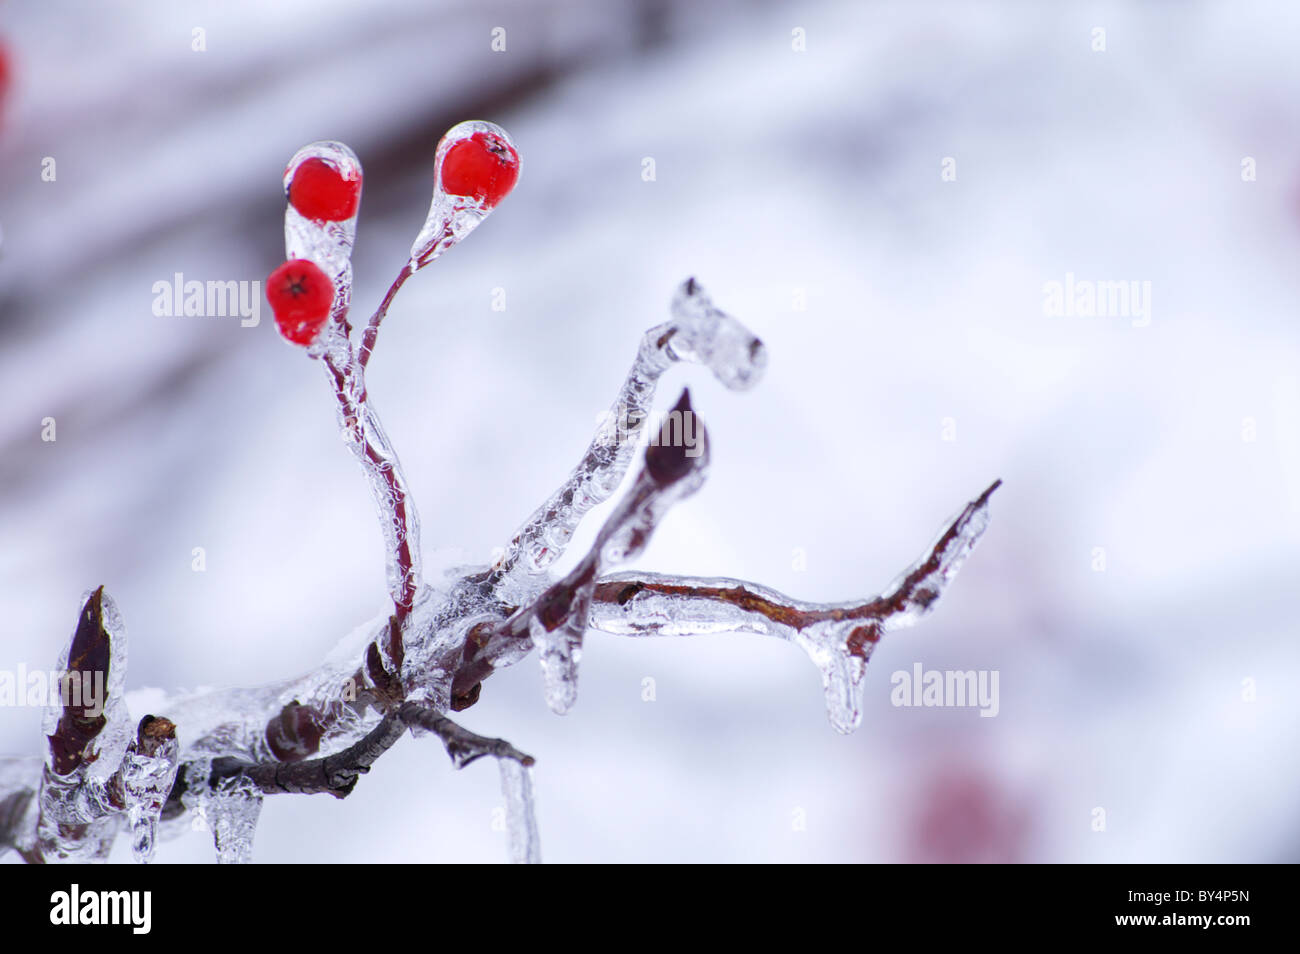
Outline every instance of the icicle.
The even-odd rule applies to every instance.
[[[842,734],[849,734],[860,725],[866,668],[871,652],[879,638],[879,626],[873,622],[865,625],[839,622],[829,622],[815,625],[793,635],[793,640],[804,649],[821,674],[828,716],[833,727]]]
[[[548,707],[557,714],[566,714],[576,701],[577,693],[578,667],[582,654],[582,633],[585,629],[585,613],[581,614],[581,626],[575,627],[570,625],[579,614],[575,613],[563,624],[551,631],[547,630],[539,618],[535,615],[530,622],[530,634],[534,645],[538,651],[543,675],[544,693]]]
[[[212,831],[218,864],[249,864],[252,860],[252,845],[263,797],[259,788],[245,776],[235,776],[221,782],[203,798],[203,816]]]
[[[413,272],[425,267],[474,230],[513,186],[518,177],[519,157],[513,142],[504,129],[492,123],[483,121],[467,121],[454,126],[443,136],[436,151],[434,192],[428,216],[412,246],[408,267]]]
[[[536,864],[541,862],[540,844],[535,813],[535,802],[532,783],[531,767],[509,758],[499,758],[498,762],[506,808],[506,821],[510,863],[518,864]]]

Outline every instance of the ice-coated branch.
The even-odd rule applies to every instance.
[[[326,351],[324,361],[338,406],[339,425],[344,442],[359,462],[367,478],[385,539],[388,589],[399,625],[408,616],[423,582],[419,538],[419,518],[401,465],[368,394],[364,371],[345,338],[345,346]]]
[[[398,713],[390,713],[359,741],[340,752],[322,758],[291,762],[275,761],[248,763],[227,756],[213,760],[209,782],[214,789],[226,781],[241,775],[249,780],[264,794],[302,794],[327,793],[339,798],[345,797],[353,790],[359,776],[368,772],[372,764],[400,738],[406,727]]]
[[[326,793],[342,799],[351,793],[361,775],[368,773],[374,762],[400,739],[404,731],[433,734],[441,740],[455,768],[460,769],[487,755],[500,761],[503,792],[506,802],[511,861],[538,863],[540,854],[530,772],[535,760],[504,740],[476,735],[435,710],[413,703],[406,703],[390,711],[365,737],[342,751],[323,758],[288,763],[277,761],[249,763],[232,758],[213,759],[207,783],[209,813],[217,800],[236,798],[244,808],[260,805],[262,795]],[[255,816],[234,838],[222,835],[221,827],[214,823],[214,836],[221,861],[224,847],[230,861],[248,861]]]
[[[382,526],[392,610],[357,628],[318,668],[300,677],[253,688],[200,691],[175,699],[133,728],[123,700],[127,633],[102,586],[86,599],[67,651],[61,698],[47,713],[45,757],[26,764],[0,762],[0,850],[12,847],[28,862],[104,859],[124,824],[137,861],[151,860],[159,831],[175,830],[183,817],[211,831],[220,863],[248,863],[263,800],[267,795],[321,793],[343,798],[404,733],[436,735],[457,769],[490,755],[499,765],[512,861],[540,861],[531,774],[534,760],[504,740],[476,735],[445,715],[474,705],[488,675],[538,650],[549,707],[561,714],[573,706],[585,633],[590,629],[627,636],[738,632],[776,636],[802,646],[821,672],[831,721],[842,732],[859,724],[866,663],[882,634],[911,624],[928,612],[983,532],[995,483],[960,513],[923,556],[878,597],[836,604],[803,603],[752,583],[609,571],[641,553],[669,508],[701,487],[709,464],[708,439],[685,391],[656,431],[647,427],[659,379],[676,362],[700,363],[733,391],[752,387],[767,365],[763,344],[742,324],[717,308],[693,278],[676,290],[669,321],[648,330],[606,420],[565,482],[524,522],[495,566],[456,569],[430,585],[421,576],[419,523],[406,479],[368,394],[365,373],[384,318],[407,280],[472,232],[515,185],[520,158],[507,134],[492,123],[472,121],[454,126],[437,146],[433,201],[407,261],[354,344],[348,318],[352,288],[351,254],[362,185],[361,163],[344,144],[325,141],[300,149],[286,169],[285,262],[268,277],[267,291],[280,333],[326,369],[343,439],[365,472]],[[557,579],[548,569],[563,553],[584,515],[615,492],[647,432],[643,466],[572,570]]]
[[[213,760],[209,782],[214,786],[240,775],[252,781],[264,795],[328,793],[341,799],[351,793],[360,775],[366,774],[377,759],[397,742],[407,729],[434,734],[442,741],[455,766],[461,768],[481,757],[489,755],[532,765],[534,760],[503,740],[484,737],[468,731],[437,711],[412,703],[406,703],[384,716],[377,725],[358,742],[335,754],[321,758],[294,762],[272,761],[251,763],[228,757]]]
[[[491,670],[512,663],[535,647],[539,651],[548,705],[558,714],[566,713],[576,699],[577,674],[592,596],[603,568],[631,559],[643,551],[660,520],[670,507],[697,491],[705,479],[709,460],[707,432],[690,405],[689,391],[684,391],[676,405],[664,419],[657,439],[646,448],[643,466],[626,497],[605,522],[586,556],[564,577],[502,623],[472,630],[453,687],[454,698],[476,697],[476,686]]]
[[[542,571],[562,555],[583,516],[608,498],[621,482],[650,414],[659,379],[675,362],[694,362],[708,367],[727,388],[746,390],[759,381],[767,361],[764,344],[741,323],[715,307],[702,287],[691,277],[678,288],[671,305],[672,320],[647,330],[621,389],[584,454],[565,481],[517,531],[493,572],[505,582]]]
[[[837,730],[848,733],[860,724],[863,675],[874,646],[885,633],[913,625],[932,608],[988,525],[988,500],[1001,483],[999,479],[964,508],[939,535],[930,548],[881,595],[863,600],[828,604],[799,601],[758,585],[730,579],[708,579],[650,574],[614,574],[602,578],[594,589],[589,626],[616,635],[684,636],[723,633],[744,633],[774,636],[801,646],[821,672],[830,720]]]
[[[289,260],[312,262],[333,286],[328,317],[311,343],[307,353],[322,360],[335,397],[341,435],[367,477],[385,539],[387,584],[399,625],[410,612],[422,582],[418,516],[401,465],[369,397],[364,372],[380,322],[409,272],[404,269],[364,331],[360,358],[354,349],[348,320],[352,288],[351,260],[361,193],[362,167],[353,150],[336,141],[319,141],[300,148],[287,165],[284,179],[287,199],[284,226],[286,254]],[[339,178],[320,180],[322,169],[329,169]]]

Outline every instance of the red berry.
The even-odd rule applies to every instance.
[[[442,189],[449,194],[472,197],[481,201],[487,209],[494,208],[513,188],[519,175],[519,158],[515,150],[498,136],[485,132],[477,132],[451,146],[443,158],[441,173]]]
[[[267,279],[266,295],[274,313],[277,326],[282,336],[292,343],[305,346],[309,346],[329,319],[335,291],[333,282],[314,262],[304,259],[296,259],[285,262],[274,270]]]
[[[319,221],[339,221],[352,218],[357,212],[362,184],[360,173],[354,178],[347,178],[333,165],[320,158],[313,157],[305,160],[296,169],[288,191],[289,201],[300,214],[307,218]]]

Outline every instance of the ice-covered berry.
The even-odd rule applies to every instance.
[[[493,133],[480,131],[451,145],[443,159],[441,169],[441,187],[447,194],[476,198],[487,208],[494,208],[513,188],[519,176],[519,157],[511,145]]]
[[[319,221],[340,221],[352,218],[357,212],[363,180],[358,170],[354,176],[346,175],[328,161],[313,157],[302,162],[295,171],[288,189],[288,199],[295,209],[306,218]]]
[[[295,259],[284,262],[271,273],[266,282],[266,296],[274,313],[277,327],[284,338],[294,344],[306,346],[311,344],[329,319],[335,291],[333,282],[315,263],[306,259]]]

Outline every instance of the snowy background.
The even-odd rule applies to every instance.
[[[525,164],[518,189],[470,239],[404,289],[386,325],[369,380],[422,512],[427,562],[484,561],[568,472],[621,381],[643,329],[664,319],[672,288],[690,274],[767,342],[771,366],[754,393],[730,394],[697,367],[673,371],[659,393],[662,407],[687,383],[713,437],[714,467],[704,490],[669,516],[639,568],[749,578],[802,598],[836,600],[875,593],[923,549],[945,518],[999,476],[990,531],[930,619],[883,642],[871,663],[863,728],[841,738],[828,725],[816,674],[796,647],[747,637],[677,640],[589,639],[576,710],[560,719],[546,709],[533,659],[492,678],[464,723],[533,753],[546,861],[1300,861],[1297,567],[1300,556],[1300,73],[1294,65],[1300,10],[1294,3],[1068,4],[564,2],[51,2],[0,5],[0,33],[15,74],[0,133],[0,668],[51,667],[87,588],[106,583],[131,631],[129,686],[255,685],[312,668],[345,632],[384,609],[382,549],[362,475],[339,442],[323,375],[263,324],[152,315],[155,280],[260,280],[282,257],[280,171],[300,144],[325,137],[350,143],[367,169],[356,253],[356,309],[367,314],[399,267],[428,206],[433,150],[442,131],[463,118],[493,119],[513,134]],[[254,847],[262,862],[500,861],[498,773],[487,763],[455,773],[435,742],[405,740],[342,802],[323,796],[269,798]],[[1001,713],[893,707],[889,674],[923,667],[1000,671]],[[1078,279],[1152,282],[1151,320],[1045,316],[1043,285]],[[38,755],[40,711],[0,709],[0,753]],[[211,862],[209,837],[194,832],[160,846],[161,862]],[[57,442],[39,439],[44,417],[57,419]],[[506,27],[507,52],[489,48],[495,26]],[[207,572],[190,570],[195,546],[206,548]],[[657,702],[641,701],[644,677],[656,679]]]

